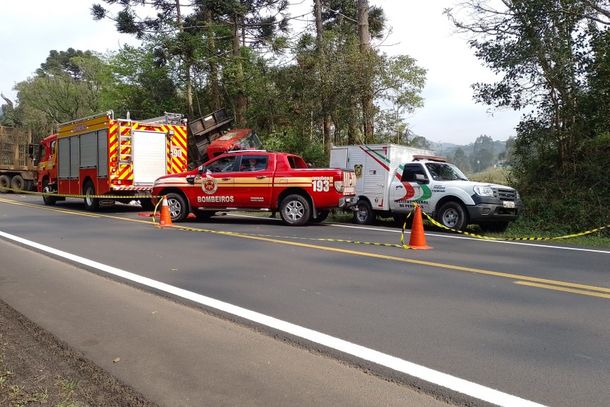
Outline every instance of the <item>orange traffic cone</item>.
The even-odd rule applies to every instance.
[[[419,250],[427,250],[433,248],[426,244],[426,239],[425,239],[421,209],[419,205],[416,205],[415,210],[414,218],[412,222],[411,232],[410,237],[408,248]]]
[[[163,196],[159,226],[162,227],[169,227],[173,226],[166,196]]]

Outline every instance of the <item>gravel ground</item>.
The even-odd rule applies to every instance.
[[[149,407],[155,405],[131,388],[121,383],[60,341],[52,335],[26,319],[0,299],[0,406],[14,407],[21,406],[83,407],[88,406],[126,406]]]

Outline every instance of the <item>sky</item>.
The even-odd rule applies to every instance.
[[[405,117],[414,133],[435,142],[466,144],[474,142],[477,137],[485,134],[496,140],[505,140],[516,133],[514,129],[520,118],[520,113],[505,110],[499,111],[474,102],[471,85],[476,82],[488,82],[494,79],[493,74],[481,65],[467,44],[468,38],[463,34],[456,33],[454,27],[442,13],[444,9],[457,5],[457,0],[412,1],[400,0],[369,0],[370,5],[381,6],[385,11],[391,33],[379,46],[382,51],[390,55],[406,54],[416,59],[419,66],[427,69],[427,81],[423,91],[424,107]],[[95,0],[38,0],[22,1],[4,0],[0,14],[0,38],[3,57],[0,61],[0,92],[14,100],[16,96],[13,85],[30,77],[46,58],[51,50],[65,50],[70,47],[77,49],[104,52],[118,49],[123,44],[138,44],[132,36],[117,33],[111,20],[95,21],[91,18],[90,9]],[[308,10],[312,0],[291,0],[292,15],[300,15],[303,9]]]

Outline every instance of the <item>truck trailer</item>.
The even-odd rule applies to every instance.
[[[15,128],[10,127],[0,126],[0,192],[6,192],[12,190],[16,192],[32,190],[36,182],[36,168],[33,158],[33,152],[32,137],[30,132]]]

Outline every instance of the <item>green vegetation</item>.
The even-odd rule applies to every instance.
[[[92,19],[113,19],[119,32],[133,34],[143,41],[140,47],[125,46],[103,56],[87,50],[52,51],[32,77],[17,84],[18,104],[5,99],[0,124],[29,128],[38,139],[50,133],[57,123],[110,109],[123,118],[128,112],[135,119],[159,116],[166,111],[185,112],[195,117],[225,106],[233,112],[237,124],[256,128],[267,148],[297,152],[316,165],[327,165],[329,145],[371,142],[390,142],[429,147],[426,138],[412,134],[403,116],[424,104],[421,95],[427,71],[408,55],[388,56],[372,45],[371,39],[382,39],[388,33],[382,7],[368,7],[367,0],[310,0],[316,25],[295,33],[290,22],[301,16],[290,16],[285,0],[219,0],[193,3],[189,8],[173,0],[161,0],[145,4],[139,0],[104,0],[92,7]],[[494,172],[477,174],[476,179],[505,183],[517,187],[525,203],[524,217],[514,226],[544,232],[577,232],[610,223],[610,117],[607,113],[610,107],[610,7],[606,0],[509,0],[501,2],[466,0],[457,8],[445,11],[457,28],[468,34],[476,56],[500,78],[496,83],[475,83],[475,100],[494,107],[527,111],[518,127],[516,137],[508,140],[504,151],[489,137],[481,134],[470,148],[455,148],[448,157],[467,173],[479,173],[499,160],[512,168],[503,181]]]

